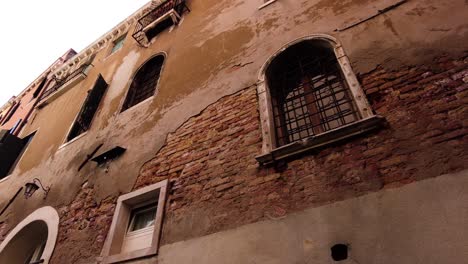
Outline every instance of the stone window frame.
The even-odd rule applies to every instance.
[[[26,227],[35,222],[40,221],[44,222],[47,226],[48,231],[46,244],[40,258],[43,264],[48,264],[51,258],[56,245],[58,235],[59,223],[59,215],[57,211],[53,207],[49,206],[45,206],[36,210],[25,218],[25,219],[15,226],[15,228],[9,232],[5,239],[1,242],[0,247],[0,252],[2,252],[6,247],[16,236],[19,233]]]
[[[262,150],[260,155],[256,157],[257,161],[263,165],[269,165],[312,149],[316,149],[350,137],[358,135],[371,130],[377,129],[382,123],[384,119],[374,113],[361,86],[358,81],[342,45],[336,38],[325,34],[314,34],[299,38],[285,45],[270,57],[261,68],[258,77],[257,88],[262,136]],[[271,63],[284,51],[288,48],[301,42],[313,40],[315,39],[327,41],[332,46],[338,62],[350,90],[354,103],[361,118],[357,121],[308,138],[304,140],[293,142],[283,146],[276,146],[276,141],[271,100],[266,73]]]
[[[127,261],[139,258],[150,257],[158,254],[159,244],[162,228],[162,223],[169,181],[165,180],[152,185],[151,185],[121,196],[118,199],[111,226],[101,254],[102,263],[115,263]],[[142,249],[129,252],[121,253],[122,245],[124,241],[133,208],[143,203],[151,201],[157,195],[158,199],[156,200],[158,205],[155,218],[154,229],[151,246],[147,248]]]

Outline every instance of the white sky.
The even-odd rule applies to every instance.
[[[0,46],[0,107],[14,95],[18,94],[40,75],[45,69],[70,48],[79,52],[87,46],[145,4],[151,0],[60,0],[16,0],[10,1],[2,0],[0,4],[0,25],[1,29]]]

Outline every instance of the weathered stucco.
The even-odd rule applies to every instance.
[[[263,9],[257,10],[264,0],[193,0],[188,2],[191,12],[185,13],[179,25],[158,35],[148,48],[140,47],[131,36],[131,28],[122,49],[109,56],[110,47],[99,52],[86,79],[44,107],[36,111],[23,132],[23,136],[37,130],[36,136],[10,178],[0,183],[0,206],[3,207],[19,188],[36,176],[52,188],[46,200],[37,195],[26,201],[20,196],[1,218],[11,228],[34,210],[43,206],[66,207],[80,197],[83,184],[93,189],[89,194],[89,203],[104,204],[146,182],[137,178],[165,145],[170,134],[223,98],[255,87],[259,70],[268,59],[282,47],[299,38],[316,33],[327,34],[340,40],[358,76],[383,69],[390,71],[424,64],[442,56],[463,60],[467,42],[468,12],[465,0],[436,1],[432,0],[417,0],[409,1],[359,25],[343,31],[337,30],[373,15],[397,2],[396,0],[340,0],[278,1]],[[376,229],[384,227],[371,224],[370,219],[382,221],[386,212],[377,203],[399,206],[404,200],[390,201],[399,196],[410,195],[412,190],[421,198],[430,200],[427,193],[421,190],[424,186],[433,188],[437,182],[447,187],[454,185],[452,180],[439,180],[435,179],[401,190],[378,194],[299,214],[278,222],[263,222],[252,235],[254,240],[264,242],[260,235],[273,239],[274,235],[262,233],[272,229],[287,231],[296,222],[309,217],[317,220],[318,225],[299,225],[309,232],[320,234],[310,238],[312,245],[304,244],[307,238],[300,238],[296,227],[284,242],[273,240],[265,259],[259,254],[255,263],[273,263],[271,257],[284,251],[272,252],[279,247],[290,248],[281,263],[300,263],[307,260],[305,252],[295,246],[324,249],[310,255],[311,259],[321,259],[332,235],[344,233],[351,241],[354,234],[341,228],[349,227],[355,229],[361,225],[353,221],[338,228],[333,224],[341,224],[340,219],[328,219],[332,223],[321,226],[319,214],[338,215],[336,210],[343,209],[343,219],[351,214],[349,208],[369,206],[380,210],[364,222]],[[119,112],[132,78],[141,65],[154,55],[164,53],[166,59],[155,97],[123,112]],[[69,129],[99,74],[103,76],[109,86],[89,131],[69,144],[63,145]],[[203,262],[201,257],[189,254],[206,240],[199,240],[162,247],[161,263],[181,249],[189,251],[166,263],[191,263],[186,258],[192,258],[206,264],[224,251],[215,251]],[[99,154],[117,145],[128,149],[122,157],[110,163],[108,171],[89,161],[79,173],[77,168],[100,143]],[[368,231],[350,242],[367,246],[353,250],[363,263],[380,262],[363,254],[378,241],[377,237],[388,235],[386,228],[381,233]],[[195,236],[199,227],[201,235],[230,226],[196,227],[194,233],[182,235],[174,231],[179,227],[175,224],[165,241],[170,243]],[[254,226],[230,232],[225,241],[217,235],[207,238],[206,242],[229,246]],[[400,250],[399,242],[389,238],[382,248],[375,249],[380,254],[369,254],[375,257],[393,255],[400,256],[403,264],[406,255],[398,252],[386,255],[385,249]],[[460,169],[458,157],[454,162],[439,169],[428,166],[430,177]],[[380,92],[368,92],[374,110],[385,107],[380,104]],[[371,181],[365,189],[374,192],[386,184],[394,187],[398,184],[384,181],[378,183]],[[412,166],[423,171],[428,153],[424,152]],[[406,228],[410,228],[418,215],[410,210],[396,215],[409,214]],[[254,160],[248,173],[265,173]],[[240,260],[255,248],[236,249]],[[440,209],[443,205],[435,204],[420,214],[427,216],[434,209]],[[440,227],[444,219],[436,218],[426,224]],[[407,140],[397,131],[392,131],[393,140]],[[87,241],[86,235],[71,232],[76,240]],[[399,91],[390,91],[388,95],[400,101]],[[421,231],[416,237],[426,239],[431,232]],[[442,200],[448,202],[461,200],[447,195]],[[424,244],[419,250],[432,250],[432,244]],[[396,119],[404,115],[404,110],[391,116]],[[388,220],[389,226],[398,226],[397,220]],[[448,143],[440,153],[450,153]],[[263,217],[256,216],[248,220],[253,223]],[[365,164],[360,164],[363,170],[372,168]],[[371,178],[369,170],[362,178]],[[103,213],[113,208],[104,206]],[[459,211],[458,218],[467,211]],[[330,227],[330,234],[322,233]],[[384,258],[381,263],[392,262]],[[411,204],[411,208],[417,208],[417,204]],[[257,151],[257,145],[250,150]],[[333,159],[333,153],[326,153]]]

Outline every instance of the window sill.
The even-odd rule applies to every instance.
[[[125,113],[134,111],[134,110],[142,107],[146,104],[148,104],[154,99],[155,95],[156,94],[153,95],[138,103],[122,111],[122,109],[119,114],[120,115],[121,115]],[[122,103],[121,110],[123,106],[123,104]],[[158,91],[154,92],[156,93]],[[127,96],[126,94],[125,98]]]
[[[266,2],[257,8],[260,10],[274,3],[275,2],[277,1],[275,0],[271,0],[267,2]]]
[[[1,179],[0,178],[0,183],[7,181],[11,176],[11,174],[10,174],[5,177]]]
[[[59,150],[64,148],[79,140],[81,138],[85,136],[86,136],[86,135],[88,131],[86,131],[72,139],[71,140],[64,143],[58,148]]]
[[[277,161],[286,159],[305,152],[323,147],[345,139],[365,133],[380,128],[383,124],[385,120],[382,116],[375,115],[374,116],[360,120],[351,124],[311,137],[301,141],[295,142],[289,144],[275,149],[268,153],[256,157],[256,160],[262,165],[268,165],[273,164]]]

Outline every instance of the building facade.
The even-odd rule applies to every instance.
[[[22,140],[33,134],[10,175],[0,183],[0,263],[279,263],[457,263],[468,258],[468,209],[467,130],[468,58],[466,53],[468,9],[464,1],[401,0],[303,1],[224,0],[220,1],[168,0],[150,2],[65,63],[50,72],[51,80],[38,99],[30,118],[18,135]]]

